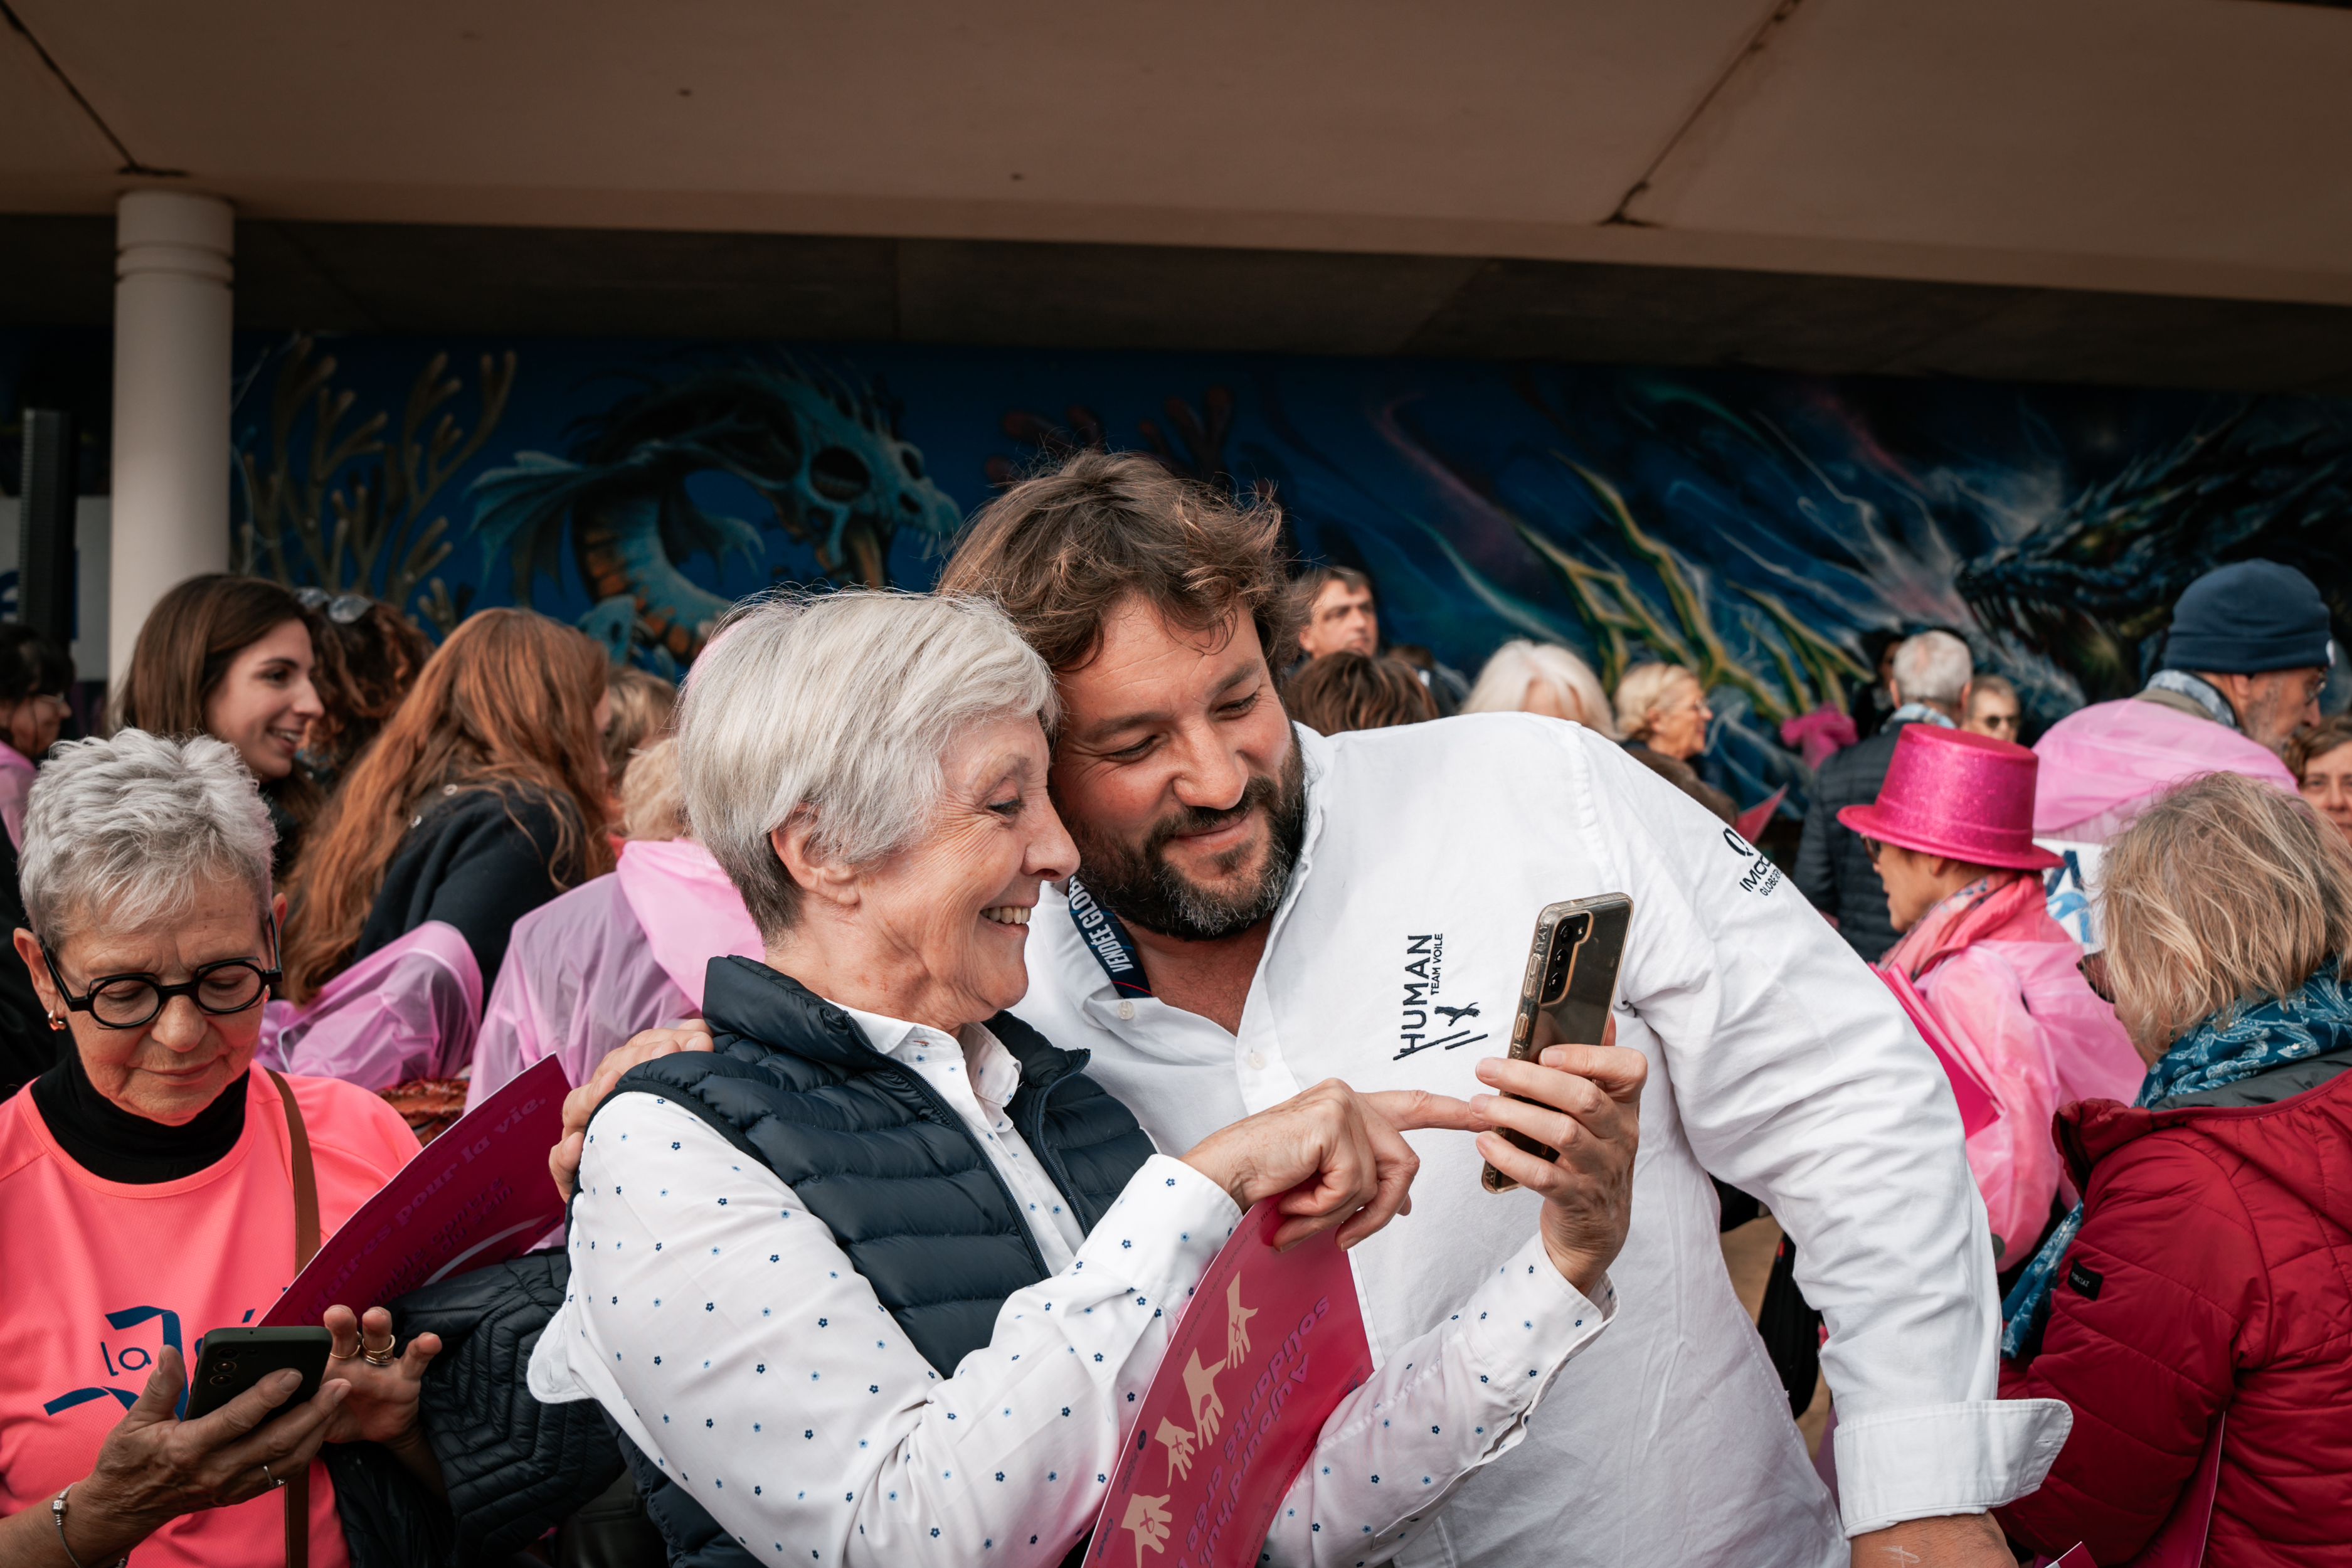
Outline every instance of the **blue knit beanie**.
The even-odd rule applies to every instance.
[[[2300,570],[2260,558],[2220,567],[2192,582],[2175,605],[2161,665],[2164,669],[2247,675],[2298,668],[2327,668],[2331,663],[2329,611],[2316,588]]]

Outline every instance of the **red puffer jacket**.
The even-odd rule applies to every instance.
[[[2258,1564],[2352,1564],[2352,1071],[2281,1100],[2278,1094],[2327,1069],[2325,1058],[2192,1098],[2202,1103],[2145,1110],[2097,1100],[2064,1107],[2054,1121],[2057,1140],[2085,1200],[2085,1222],[2055,1284],[2043,1346],[2028,1363],[2003,1363],[2002,1396],[2063,1398],[2074,1411],[2072,1433],[2040,1490],[1996,1512],[2012,1537],[2053,1555],[2081,1539],[2099,1563],[2127,1562],[2161,1523],[2196,1465],[2215,1414],[2229,1411],[2206,1563],[2230,1568]]]

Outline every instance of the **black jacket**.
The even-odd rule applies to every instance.
[[[823,1223],[913,1343],[944,1379],[968,1352],[988,1344],[1003,1299],[1049,1274],[1019,1204],[960,1116],[918,1075],[872,1047],[848,1015],[774,970],[738,956],[710,961],[704,1011],[715,1032],[715,1051],[662,1057],[631,1070],[614,1093],[653,1092],[693,1110],[731,1144],[776,1173]],[[1084,1227],[1091,1230],[1153,1150],[1128,1110],[1083,1073],[1087,1053],[1061,1051],[1011,1015],[998,1015],[987,1026],[1021,1063],[1023,1082],[1006,1111]],[[757,1563],[697,1502],[633,1446],[624,1446],[646,1503],[681,1568],[724,1568]]]
[[[389,865],[352,957],[362,959],[430,920],[446,922],[463,933],[477,960],[486,994],[492,988],[516,921],[584,879],[580,829],[571,804],[529,789],[448,786],[444,796],[420,812]],[[559,855],[560,824],[572,819],[572,852]]]
[[[1798,889],[1815,907],[1836,918],[1840,932],[1866,962],[1875,963],[1899,936],[1890,923],[1884,887],[1868,858],[1862,837],[1835,820],[1838,808],[1874,802],[1887,773],[1902,725],[1892,725],[1827,759],[1817,773],[1793,875]]]
[[[389,1304],[401,1336],[436,1332],[444,1343],[421,1388],[421,1417],[448,1490],[446,1502],[427,1493],[387,1451],[368,1443],[328,1445],[323,1451],[335,1484],[339,1516],[354,1568],[442,1568],[446,1564],[500,1564],[597,1498],[623,1469],[617,1441],[593,1402],[542,1405],[528,1393],[525,1370],[539,1336],[564,1297],[569,1260],[561,1250],[537,1253],[420,1289]]]

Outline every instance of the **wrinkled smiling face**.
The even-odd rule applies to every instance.
[[[1048,746],[1036,719],[1024,716],[976,724],[957,736],[941,761],[943,794],[929,825],[908,848],[856,872],[857,920],[868,934],[867,978],[883,982],[897,998],[898,1016],[948,1030],[985,1019],[1018,1002],[1026,991],[1025,940],[1040,882],[1069,876],[1077,857],[1045,792]]]
[[[1079,849],[1083,879],[1089,890],[1132,925],[1181,940],[1210,941],[1237,934],[1270,916],[1280,901],[1297,857],[1305,819],[1303,762],[1277,696],[1255,626],[1246,616],[1205,634],[1172,627],[1144,600],[1132,596],[1106,617],[1100,650],[1087,665],[1059,674],[1064,716],[1051,775],[1054,797]]]

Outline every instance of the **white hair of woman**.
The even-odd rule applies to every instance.
[[[126,729],[110,737],[62,743],[43,765],[27,801],[19,883],[32,931],[53,949],[94,922],[126,931],[145,929],[185,915],[204,881],[234,880],[251,887],[258,908],[268,906],[271,893],[270,859],[276,836],[254,778],[231,745],[205,735],[173,739]]]
[[[1463,713],[1558,710],[1558,716],[1570,719],[1611,739],[1619,739],[1605,691],[1596,674],[1580,658],[1564,647],[1516,638],[1503,645],[1486,662],[1460,710]],[[1551,708],[1538,706],[1539,697],[1549,696]]]
[[[1972,657],[1966,642],[1951,633],[1932,629],[1916,636],[1900,644],[1894,657],[1891,676],[1899,700],[1906,703],[1917,702],[1957,710],[1974,675]]]
[[[763,940],[774,944],[795,922],[802,891],[780,862],[769,836],[800,812],[814,815],[818,846],[853,864],[878,862],[912,841],[930,821],[944,788],[940,761],[965,727],[1013,715],[1034,715],[1050,729],[1058,712],[1052,673],[992,602],[867,590],[817,595],[785,593],[756,600],[730,615],[697,662],[681,705],[677,735],[687,819],[739,889]]]

